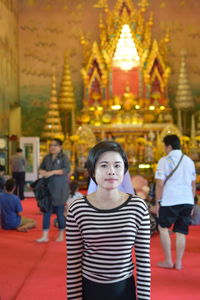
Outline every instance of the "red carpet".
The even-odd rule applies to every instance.
[[[14,231],[10,231],[0,230],[0,300],[65,300],[65,276],[66,254],[65,243],[57,243],[54,241],[58,230],[52,226],[50,234],[50,242],[45,244],[36,244],[35,239],[39,237],[41,233],[41,223],[42,217],[37,208],[34,199],[27,199],[23,202],[24,212],[24,216],[30,217],[36,219],[38,223],[37,228],[33,229],[28,233],[22,233]],[[184,259],[184,267],[182,271],[170,270],[166,270],[156,267],[156,263],[163,259],[158,233],[152,237],[151,244],[152,270],[152,300],[159,300],[163,299],[172,300],[200,300],[200,285],[199,281],[200,267],[200,226],[192,226],[187,241],[187,247]],[[172,234],[172,240],[174,240],[174,234]]]

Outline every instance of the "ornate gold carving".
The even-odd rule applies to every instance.
[[[106,1],[97,1],[94,7],[105,8],[99,17],[100,43],[94,42],[86,65],[81,71],[83,78],[85,89],[84,102],[84,118],[83,122],[88,122],[99,127],[104,126],[103,124],[120,125],[135,125],[139,126],[144,123],[153,122],[163,123],[171,121],[170,110],[168,107],[168,99],[165,98],[170,73],[170,69],[167,63],[167,45],[169,42],[169,31],[159,43],[155,40],[152,40],[152,36],[153,14],[151,12],[148,19],[143,17],[149,4],[149,0],[140,0],[137,7],[132,0],[117,0],[113,12],[108,8]],[[139,66],[134,66],[138,75],[138,94],[134,96],[131,92],[118,95],[113,94],[112,78],[114,65],[113,59],[122,29],[124,25],[129,26],[131,35],[135,45],[139,58]],[[87,41],[82,35],[82,44],[88,45]],[[94,95],[98,92],[98,98],[94,99]]]

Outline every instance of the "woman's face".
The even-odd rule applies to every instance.
[[[118,152],[113,151],[109,151],[102,154],[101,154],[95,165],[95,179],[98,185],[99,186],[103,188],[108,190],[117,188],[122,182],[123,181],[124,173],[124,162],[121,156]]]
[[[62,146],[58,144],[55,140],[52,140],[49,145],[49,152],[52,154],[57,154],[61,151],[62,147]]]

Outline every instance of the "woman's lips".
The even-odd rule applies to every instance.
[[[118,180],[116,179],[112,178],[114,179],[110,178],[105,180],[105,181],[109,182],[114,182]]]

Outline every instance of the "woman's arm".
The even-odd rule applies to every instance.
[[[150,262],[150,221],[148,209],[146,208],[145,212],[140,223],[135,242],[136,266],[137,274],[137,299],[140,300],[150,300],[150,279],[151,275]]]
[[[164,180],[158,179],[156,179],[155,198],[156,196],[156,216],[159,217],[159,213],[160,203],[162,198],[164,186]]]
[[[192,181],[192,191],[194,198],[196,194],[196,180],[194,181]]]
[[[61,168],[56,170],[52,170],[47,172],[46,173],[45,177],[47,178],[54,175],[68,175],[68,174],[70,170],[70,163],[66,155],[63,155],[62,157],[61,164]]]
[[[70,300],[82,300],[82,262],[83,242],[82,237],[79,229],[75,219],[70,209],[67,216],[66,227],[66,231],[67,253],[67,299]]]
[[[63,169],[56,169],[58,170],[44,171],[46,172],[42,174],[44,174],[43,177],[47,178],[52,176],[55,175],[63,175],[64,173]]]
[[[39,168],[39,175],[43,177],[45,177],[46,173],[47,173],[46,169],[46,165],[47,157],[46,155],[43,159],[41,164]]]
[[[62,159],[61,157],[61,161],[60,168],[58,169],[47,171],[46,170],[42,168],[43,165],[44,167],[45,161],[44,162],[39,171],[39,174],[43,177],[47,178],[52,176],[55,175],[67,175],[69,173],[70,169],[70,163],[66,155],[63,155]]]
[[[43,177],[45,177],[45,176],[47,172],[47,171],[43,169],[39,169],[39,175]]]
[[[62,167],[63,173],[64,175],[68,175],[70,171],[70,162],[67,156],[65,155],[63,155],[62,162]]]

